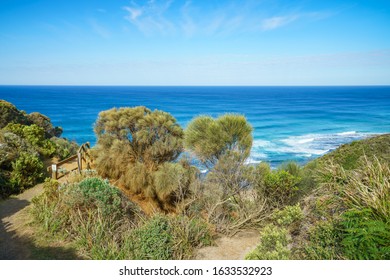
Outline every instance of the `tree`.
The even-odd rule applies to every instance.
[[[56,137],[60,137],[63,131],[61,127],[54,127],[51,122],[50,118],[42,114],[37,112],[33,112],[28,115],[28,118],[30,122],[44,129],[46,139],[47,138]]]
[[[243,115],[227,114],[215,119],[208,116],[200,116],[192,120],[188,126],[185,135],[185,147],[196,155],[201,162],[209,168],[213,167],[221,158],[233,153],[238,160],[243,161],[249,157],[253,141],[252,132],[252,128]]]
[[[168,113],[157,110],[153,111],[143,106],[131,108],[115,108],[106,111],[100,112],[95,125],[95,130],[98,140],[93,152],[97,171],[103,176],[116,179],[131,191],[154,199],[161,204],[174,202],[178,187],[182,188],[182,181],[187,189],[191,180],[181,180],[187,174],[182,168],[189,169],[185,164],[172,162],[177,159],[183,150],[183,141],[184,133],[174,117]],[[166,175],[169,180],[161,180],[162,171],[170,173]]]
[[[11,122],[23,124],[30,124],[30,122],[28,118],[26,113],[24,111],[20,111],[12,104],[4,100],[0,100],[0,129],[6,126]]]

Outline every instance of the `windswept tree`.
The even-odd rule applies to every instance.
[[[252,132],[252,128],[243,115],[227,114],[215,119],[208,116],[200,116],[192,120],[188,126],[185,135],[185,147],[196,155],[199,160],[209,168],[213,167],[221,158],[233,154],[236,160],[243,161],[249,157],[253,141]]]
[[[114,179],[118,179],[125,187],[131,191],[154,199],[162,205],[166,203],[173,204],[178,197],[178,190],[187,189],[190,182],[189,177],[194,172],[187,172],[191,168],[184,164],[172,162],[177,159],[183,150],[183,143],[184,133],[174,117],[168,113],[156,110],[152,111],[145,107],[140,106],[132,108],[114,108],[100,113],[95,125],[95,130],[98,140],[94,153],[96,160],[96,168],[101,175]],[[161,172],[167,172],[166,178],[162,180]]]

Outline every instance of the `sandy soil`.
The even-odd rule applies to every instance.
[[[205,247],[198,250],[195,254],[195,259],[200,260],[243,260],[246,254],[256,247],[259,242],[259,232],[254,230],[247,230],[237,233],[235,236],[231,237],[222,236],[216,240],[216,246]]]
[[[27,244],[30,242],[29,237],[31,235],[25,227],[28,217],[26,210],[26,207],[31,203],[31,199],[42,192],[43,188],[43,184],[40,184],[28,190],[19,195],[0,202],[0,218],[1,222],[0,227],[0,259],[28,259],[30,254]]]

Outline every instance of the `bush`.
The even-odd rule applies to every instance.
[[[43,179],[43,164],[41,160],[37,156],[25,153],[22,153],[16,161],[12,163],[12,170],[10,176],[10,181],[13,186],[14,191],[17,192],[24,190],[24,189],[32,187]]]
[[[58,181],[48,180],[45,182],[43,194],[33,199],[33,206],[31,210],[35,222],[41,227],[44,234],[49,234],[61,239],[69,239],[78,247],[79,251],[85,258],[96,259],[128,259],[132,256],[131,252],[127,250],[129,241],[129,233],[136,225],[141,214],[137,207],[126,199],[117,189],[109,185],[106,181],[99,178],[87,178],[78,183],[59,185]]]
[[[183,131],[176,121],[170,114],[160,111],[152,111],[144,107],[113,109],[101,112],[94,128],[98,138],[98,143],[93,152],[96,169],[100,175],[118,180],[127,189],[134,193],[156,200],[160,207],[166,210],[175,204],[180,197],[176,194],[185,195],[193,177],[193,170],[187,163],[174,163],[182,151]]]
[[[333,221],[320,221],[310,228],[308,235],[308,242],[304,246],[302,250],[301,256],[305,259],[314,260],[328,260],[343,259],[343,251],[341,245],[341,235],[340,226],[337,222]]]
[[[156,215],[149,219],[141,227],[134,230],[131,235],[132,244],[130,248],[133,253],[133,259],[150,260],[188,259],[192,257],[193,249],[199,247],[212,244],[212,237],[208,225],[200,219],[196,218],[191,219],[185,216],[170,217],[161,215]]]
[[[111,186],[107,180],[104,180],[94,177],[83,179],[78,185],[77,183],[76,195],[80,194],[82,198],[82,203],[88,206],[93,205],[98,208],[102,211],[103,216],[115,216],[122,213],[121,204],[122,200],[120,191],[116,188]]]
[[[71,156],[76,154],[79,147],[76,142],[72,142],[64,138],[61,138],[53,137],[49,140],[54,143],[55,147],[55,151],[53,155],[54,156],[56,156],[61,160],[65,159]]]
[[[270,224],[263,229],[260,234],[260,244],[251,252],[244,258],[247,260],[288,260],[290,257],[290,250],[288,249],[288,245],[290,238],[287,230],[283,228],[278,227],[274,225]]]
[[[42,114],[37,112],[32,112],[34,113],[31,113],[27,116],[29,121],[33,124],[34,124],[40,127],[44,130],[45,134],[45,138],[58,137],[60,137],[62,133],[63,132],[61,127],[53,127],[50,118]]]
[[[171,235],[172,230],[168,218],[164,216],[157,215],[145,223],[142,227],[135,229],[132,234],[133,244],[134,247],[132,248],[133,254],[133,259],[144,260],[166,260],[173,259],[173,246],[174,244],[172,234]]]
[[[11,122],[15,123],[26,124],[26,125],[30,124],[30,123],[27,116],[25,112],[21,111],[20,111],[12,104],[4,100],[0,100],[0,129],[1,129]]]
[[[252,134],[252,128],[243,115],[226,114],[216,119],[206,116],[201,116],[197,117],[190,122],[185,133],[185,145],[187,149],[195,153],[199,160],[209,168],[211,168],[217,163],[220,158],[224,156],[229,152],[234,152],[240,156],[236,158],[242,162],[249,156],[253,141]]]
[[[55,146],[53,142],[45,138],[45,134],[44,129],[34,124],[29,126],[20,124],[10,123],[3,129],[13,133],[19,136],[24,139],[42,155],[48,157],[54,154],[55,150]]]
[[[272,217],[278,225],[283,226],[290,226],[294,224],[294,223],[298,223],[304,218],[303,213],[301,208],[299,204],[292,206],[287,206],[282,210],[278,210],[274,212]]]
[[[300,177],[295,176],[284,170],[279,170],[267,173],[266,173],[263,179],[262,185],[260,185],[260,189],[261,194],[265,196],[272,207],[281,207],[292,202],[294,197],[299,189],[298,185],[301,179]]]
[[[343,226],[343,231],[341,244],[342,244],[346,257],[350,259],[359,260],[390,260],[390,225],[383,221],[376,219],[371,209],[369,208],[365,208],[360,210],[353,209],[343,213],[341,225]]]

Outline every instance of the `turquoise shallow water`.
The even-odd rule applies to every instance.
[[[245,115],[254,128],[254,141],[250,162],[268,161],[274,166],[284,161],[295,160],[302,164],[331,150],[336,148],[341,144],[373,135],[390,132],[390,87],[101,87],[87,86],[83,87],[41,86],[0,86],[0,99],[4,99],[14,104],[20,109],[30,112],[37,111],[49,116],[54,124],[64,128],[63,136],[81,143],[88,141],[94,144],[96,140],[93,131],[93,125],[99,112],[113,107],[134,106],[143,105],[153,109],[163,110],[171,113],[184,128],[193,117],[201,114],[207,114],[215,117],[225,113],[239,113]]]

